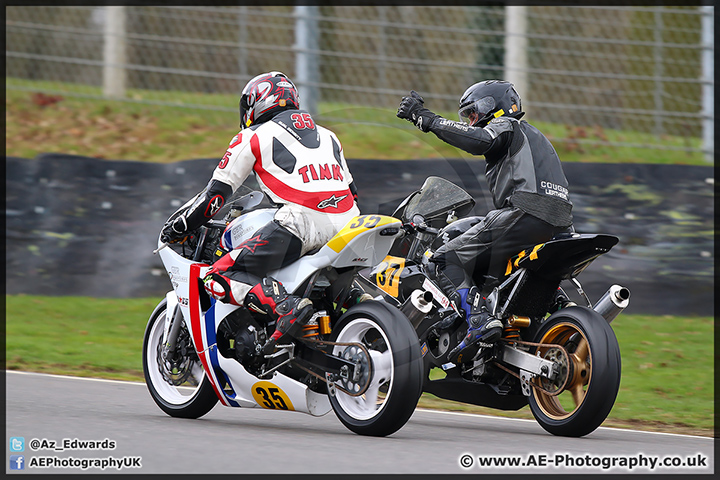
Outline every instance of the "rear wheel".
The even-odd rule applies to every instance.
[[[593,310],[583,307],[568,307],[552,315],[538,331],[535,342],[548,345],[537,347],[535,354],[555,362],[559,367],[559,372],[554,381],[544,380],[540,383],[544,391],[533,387],[529,402],[531,410],[538,423],[546,430],[554,435],[576,437],[587,435],[601,425],[612,409],[619,389],[621,373],[621,361],[618,343],[613,330],[604,318]],[[562,345],[566,352],[558,348],[549,345]]]
[[[340,381],[338,385],[351,393],[359,393],[369,380],[369,385],[362,395],[351,395],[336,389],[335,394],[330,396],[331,405],[341,422],[352,431],[361,435],[378,436],[388,436],[403,427],[414,411],[421,393],[423,368],[418,339],[409,321],[399,310],[380,302],[366,301],[351,308],[343,315],[333,330],[333,341],[345,343],[362,343],[370,354],[370,361],[358,346],[334,346],[333,353],[359,364],[361,370],[354,380]]]
[[[209,412],[217,404],[218,399],[195,351],[181,313],[175,321],[183,321],[178,337],[176,352],[163,358],[162,352],[164,341],[164,326],[167,313],[166,299],[162,301],[152,314],[146,328],[143,345],[143,369],[147,387],[155,403],[170,416],[184,418],[198,418]]]

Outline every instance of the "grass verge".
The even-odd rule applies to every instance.
[[[39,82],[6,78],[6,155],[33,159],[39,153],[62,153],[117,160],[135,160],[167,163],[197,158],[220,158],[239,127],[236,95],[201,94],[175,91],[153,91],[129,90],[126,101],[104,100],[100,88],[56,82]],[[326,102],[319,105],[316,120],[337,133],[347,159],[471,158],[468,154],[445,143],[432,134],[424,134],[407,122],[395,117],[396,109]],[[701,139],[687,136],[656,136],[646,133],[542,122],[526,118],[549,137],[564,162],[658,163],[708,165],[701,152],[690,151],[700,147]],[[437,111],[448,119],[457,119],[457,112]],[[620,147],[608,143],[631,145]]]
[[[713,436],[714,405],[713,400],[713,317],[692,317],[621,315],[612,323],[621,348],[623,371],[619,394],[612,412],[604,425],[658,431]],[[82,297],[45,297],[26,295],[6,295],[6,369],[125,380],[143,381],[141,355],[144,327],[159,298],[105,299]],[[429,394],[423,394],[419,407],[523,418],[533,418],[527,406],[517,412],[505,412],[439,399]]]

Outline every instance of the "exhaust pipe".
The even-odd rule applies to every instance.
[[[401,308],[401,310],[411,322],[414,328],[417,328],[420,323],[432,308],[433,304],[432,305],[433,296],[431,292],[425,290],[415,289]]]
[[[598,313],[605,318],[608,323],[610,323],[629,305],[630,292],[628,288],[617,285],[613,285],[608,290],[598,301],[593,308]]]

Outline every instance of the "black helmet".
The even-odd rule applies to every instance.
[[[522,110],[520,97],[512,83],[500,80],[487,80],[475,84],[469,87],[462,96],[460,100],[458,113],[461,121],[473,126],[484,127],[491,119],[505,115],[519,120],[524,114]]]
[[[273,71],[256,76],[250,80],[243,89],[239,105],[241,125],[243,129],[268,120],[281,111],[291,109],[299,109],[299,96],[296,88],[292,81],[284,74],[278,71]]]

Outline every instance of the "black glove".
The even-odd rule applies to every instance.
[[[437,115],[426,108],[424,108],[424,100],[416,91],[412,90],[409,95],[402,98],[401,102],[396,115],[400,118],[405,119],[411,122],[423,132],[428,132],[431,122]]]
[[[186,237],[187,237],[187,221],[184,215],[180,215],[176,217],[169,219],[165,224],[161,232],[161,241],[165,243],[173,243]]]

